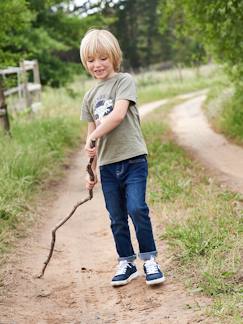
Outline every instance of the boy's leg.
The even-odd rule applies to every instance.
[[[100,168],[101,180],[102,188],[105,200],[106,207],[109,213],[111,223],[111,227],[116,247],[117,252],[119,257],[118,259],[119,261],[126,260],[129,262],[133,262],[136,258],[133,247],[131,242],[131,238],[128,223],[128,215],[126,205],[126,200],[124,192],[121,188],[120,184],[117,178],[117,174],[116,171],[119,166],[118,162],[113,164],[105,165]]]
[[[127,169],[127,174],[125,182],[126,196],[127,205],[128,213],[131,217],[135,228],[136,236],[138,241],[140,253],[139,254],[140,258],[145,261],[150,259],[151,256],[155,257],[157,254],[155,242],[154,240],[151,222],[149,215],[149,209],[145,201],[147,176],[148,172],[147,160],[145,156],[138,157],[128,160]]]
[[[152,230],[152,227],[149,215],[149,210],[145,200],[146,192],[146,182],[148,170],[147,158],[137,157],[128,161],[126,181],[126,190],[127,206],[128,212],[132,219],[135,227],[136,235],[138,240],[140,252],[139,255],[141,259],[145,261],[144,266],[144,270],[146,278],[146,284],[151,285],[158,284],[164,282],[165,278],[163,273],[160,269],[159,264],[154,260],[157,253]]]
[[[134,279],[138,276],[137,268],[133,263],[136,257],[132,246],[129,227],[128,224],[128,215],[126,206],[125,195],[124,191],[122,189],[118,180],[118,175],[117,171],[121,168],[122,170],[122,163],[117,163],[105,166],[100,168],[101,179],[102,187],[106,205],[107,210],[108,210],[111,222],[111,227],[116,246],[116,249],[119,256],[119,262],[116,273],[111,282],[112,286],[119,286],[124,285]]]

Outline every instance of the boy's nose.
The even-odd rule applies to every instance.
[[[99,61],[98,59],[94,61],[94,65],[95,67],[99,67],[101,64],[100,63],[100,59]]]

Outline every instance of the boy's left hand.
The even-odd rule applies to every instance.
[[[92,148],[90,148],[90,141],[87,141],[85,146],[84,149],[89,158],[94,157],[96,156],[97,152],[97,151],[96,147]]]

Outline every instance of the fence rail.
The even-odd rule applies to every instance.
[[[9,67],[5,69],[0,70],[0,122],[3,126],[6,131],[9,132],[9,123],[7,105],[14,111],[20,111],[28,107],[34,111],[38,109],[41,105],[41,86],[38,63],[37,60],[30,61],[26,60],[21,62],[19,67]],[[13,74],[17,74],[17,86],[14,86],[11,88],[6,89],[4,84],[8,77]],[[32,71],[33,74],[32,78],[34,82],[29,82],[29,71]]]
[[[40,96],[41,94],[41,85],[40,80],[39,69],[37,60],[30,61],[26,60],[21,62],[19,67],[11,67],[4,69],[0,70],[0,76],[2,76],[3,82],[7,79],[7,77],[13,74],[17,74],[17,86],[8,89],[4,89],[4,94],[6,98],[13,95],[18,94],[18,99],[13,106],[13,110],[22,110],[27,107],[33,108],[41,104]],[[28,72],[33,71],[33,82],[29,82],[29,77]]]

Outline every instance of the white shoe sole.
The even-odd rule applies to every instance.
[[[117,281],[111,282],[112,287],[113,286],[120,286],[125,285],[131,281],[132,280],[138,277],[139,275],[138,271],[134,273],[128,278],[128,279],[120,281]]]
[[[163,278],[154,279],[156,280],[146,281],[147,286],[148,285],[154,285],[162,283],[165,281],[165,277],[161,277]]]

